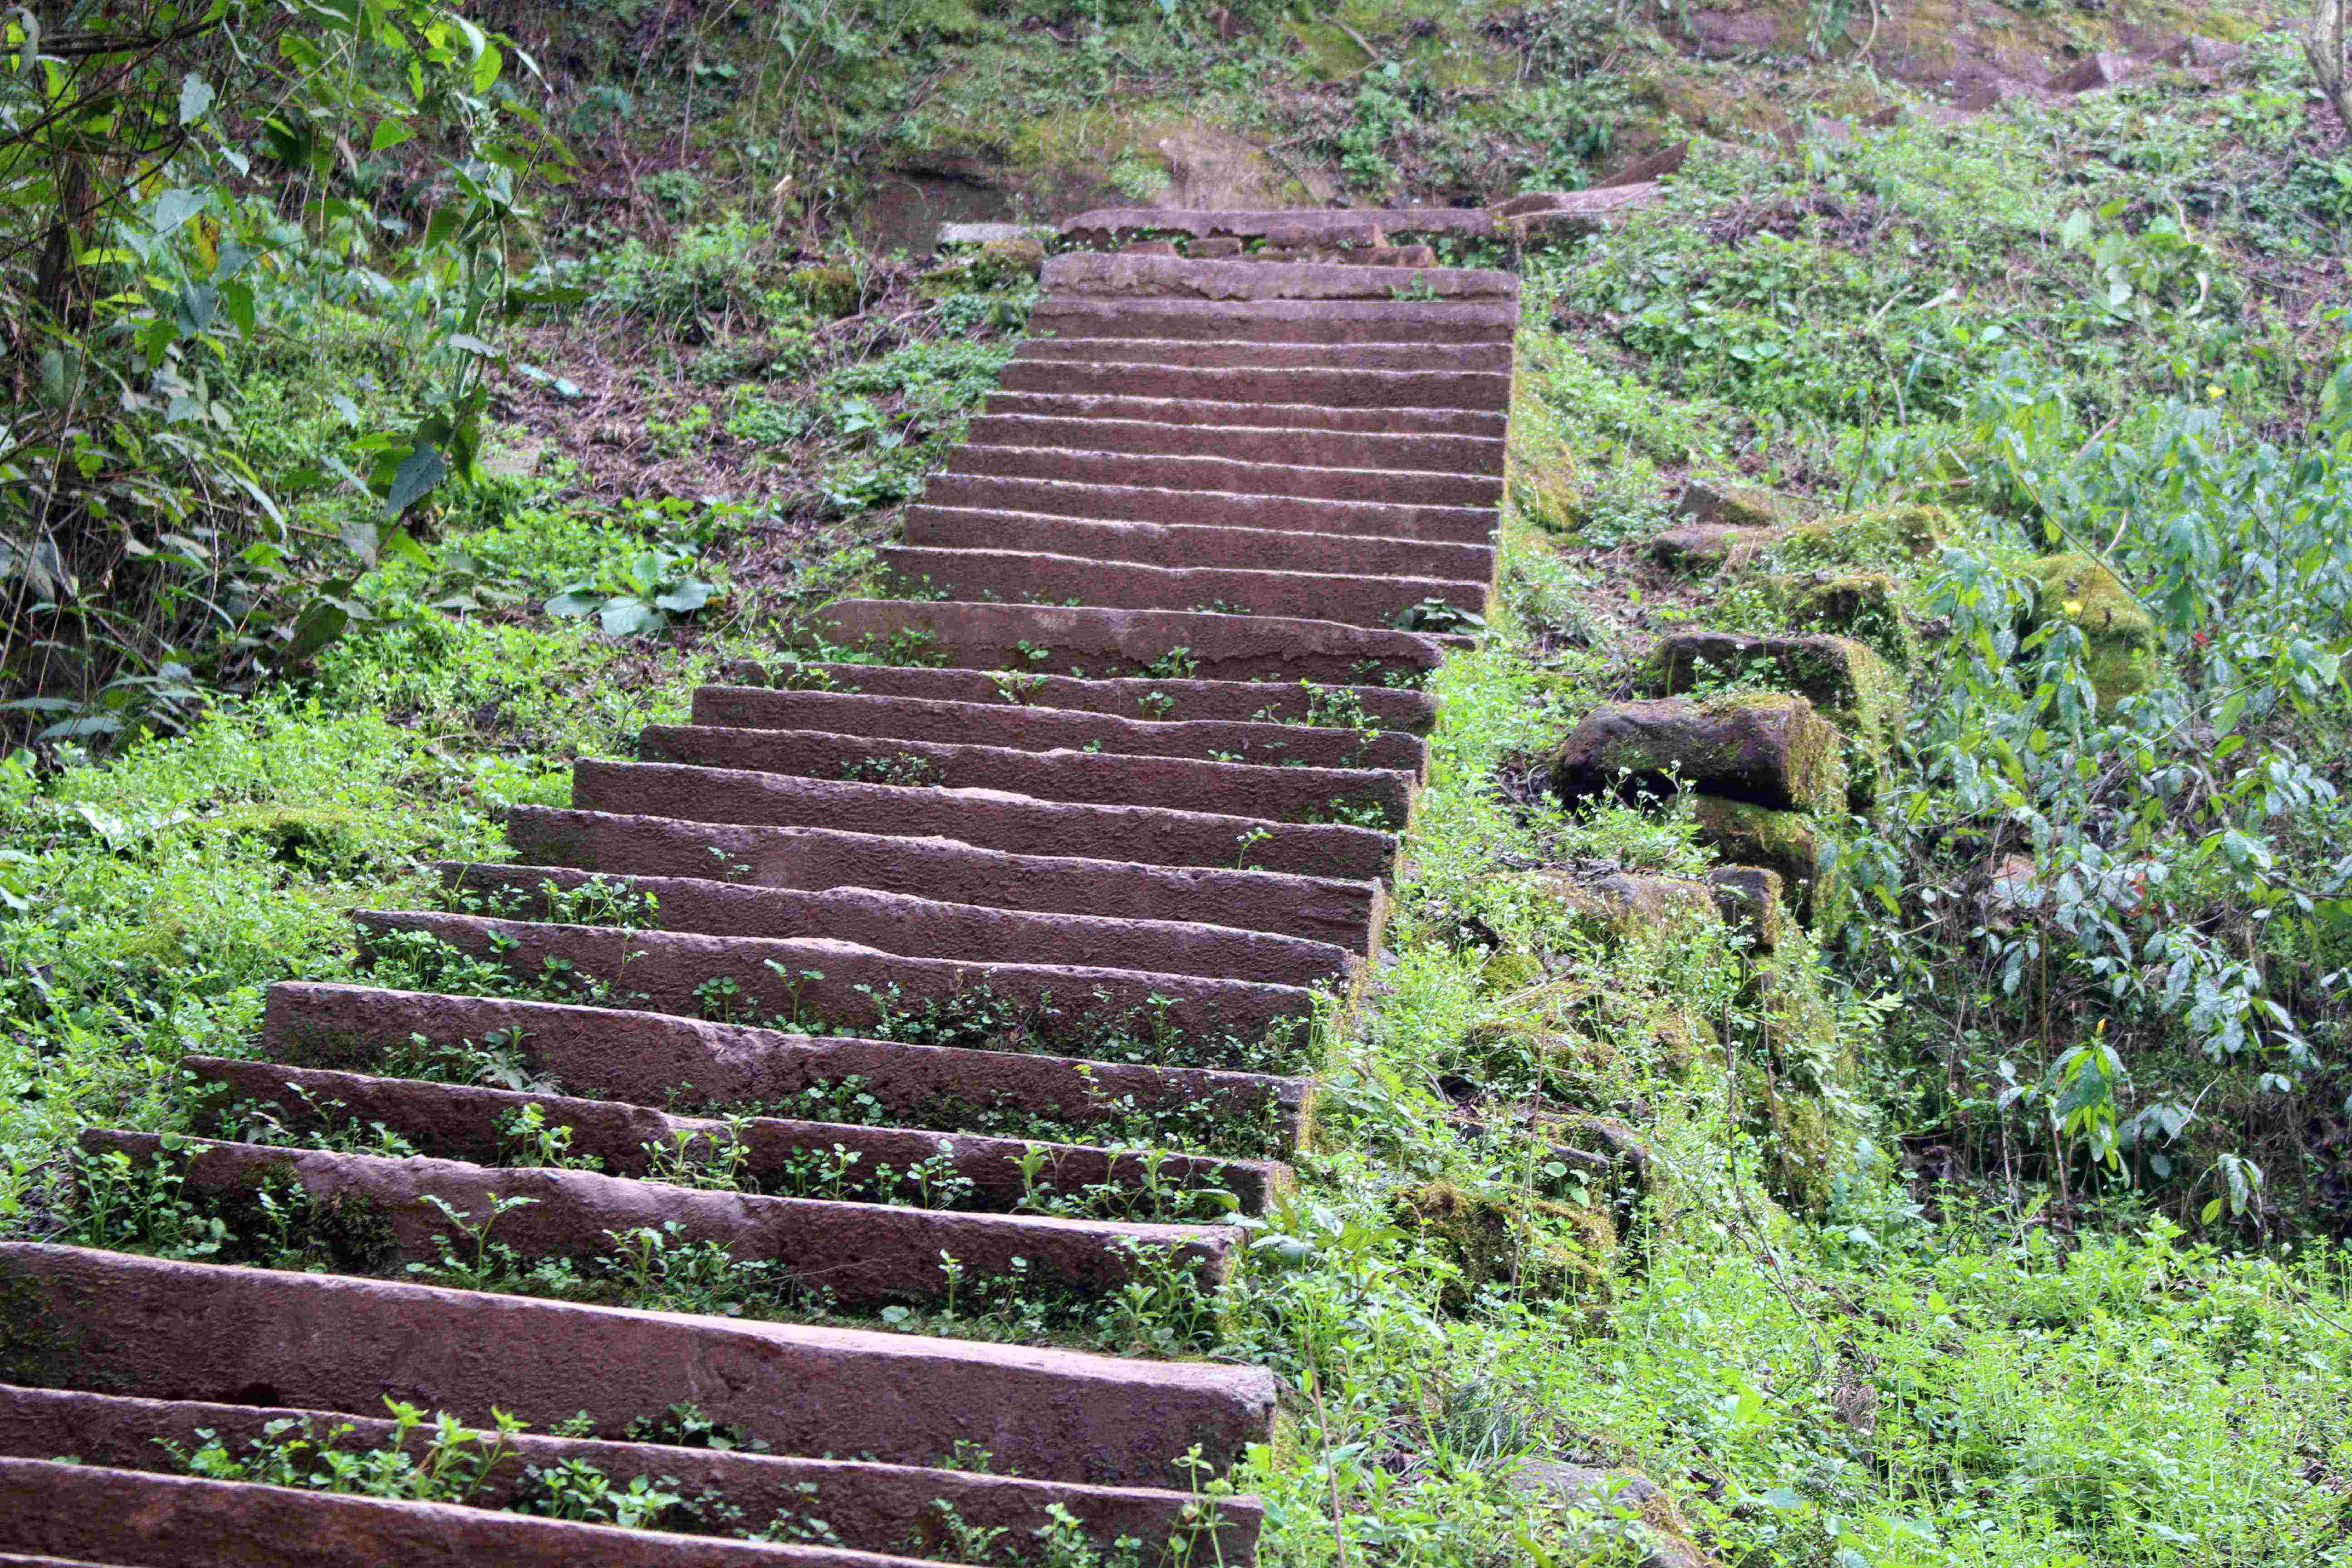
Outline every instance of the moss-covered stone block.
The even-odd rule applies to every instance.
[[[1735,865],[1715,868],[1706,879],[1716,896],[1721,919],[1727,928],[1745,931],[1751,942],[1751,951],[1759,955],[1770,955],[1784,939],[1788,916],[1788,900],[1785,881],[1777,870],[1762,866]]]
[[[1611,794],[1630,804],[1668,800],[1680,789],[1690,788],[1782,810],[1831,813],[1843,809],[1848,783],[1839,731],[1801,696],[1781,693],[1741,693],[1702,700],[1684,697],[1601,704],[1587,714],[1550,759],[1549,776],[1555,794],[1570,805]]]
[[[1783,565],[1838,565],[1869,567],[1894,565],[1927,556],[1951,538],[1955,528],[1950,515],[1941,508],[1906,504],[1837,514],[1783,529],[1773,544],[1772,554]]]
[[[1689,523],[1755,530],[1773,528],[1793,515],[1793,505],[1787,499],[1766,488],[1722,479],[1696,479],[1686,483],[1674,504],[1673,516]]]
[[[786,275],[784,288],[813,313],[828,318],[841,318],[856,313],[861,302],[862,290],[856,276],[848,268],[819,266],[798,268]]]
[[[1481,967],[1479,978],[1480,989],[1491,994],[1508,994],[1543,984],[1547,971],[1539,959],[1525,951],[1506,947],[1494,952]]]
[[[1810,922],[1821,903],[1834,890],[1833,872],[1823,867],[1823,843],[1814,822],[1806,816],[1717,796],[1700,795],[1694,801],[1693,818],[1698,840],[1727,862],[1767,868],[1780,876],[1784,900],[1802,922]]]
[[[1707,885],[1693,879],[1618,872],[1591,878],[1557,870],[1538,874],[1539,886],[1558,903],[1570,931],[1604,947],[1641,935],[1676,935],[1718,925],[1721,918]]]
[[[1874,802],[1876,786],[1902,726],[1906,695],[1904,682],[1874,650],[1855,639],[1823,634],[1761,637],[1710,631],[1673,634],[1660,642],[1653,658],[1653,689],[1675,696],[1717,683],[1754,681],[1803,696],[1841,732],[1848,777],[1848,808],[1866,812]]]
[[[2101,710],[2108,710],[2125,697],[2145,690],[2158,677],[2161,655],[2156,621],[2113,571],[2085,553],[2069,552],[2038,559],[2026,569],[2039,591],[2028,625],[2037,629],[2062,617],[2084,634],[2088,668]]]
[[[1409,1190],[1399,1200],[1398,1219],[1458,1270],[1440,1292],[1441,1310],[1465,1313],[1482,1290],[1493,1286],[1511,1287],[1530,1299],[1555,1300],[1605,1300],[1619,1242],[1615,1223],[1607,1207],[1476,1191],[1444,1180]]]
[[[1896,670],[1907,670],[1916,660],[1916,643],[1895,579],[1882,572],[1805,576],[1775,576],[1763,580],[1768,600],[1792,630],[1823,632],[1849,637],[1869,646]]]

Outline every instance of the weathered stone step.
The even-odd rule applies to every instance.
[[[1062,709],[1037,693],[981,679],[982,687],[994,687],[989,700],[976,700],[742,686],[703,686],[693,694],[692,721],[698,726],[814,730],[876,737],[1018,747],[1032,750],[1086,748],[1110,754],[1150,755],[1322,768],[1380,768],[1421,774],[1426,765],[1427,742],[1413,734],[1242,720],[1156,721]],[[840,672],[877,668],[835,666]]]
[[[608,877],[563,867],[444,862],[436,868],[462,910],[539,921],[577,919],[579,889],[656,901],[652,916],[637,923],[709,935],[830,938],[906,956],[978,959],[1014,952],[1030,962],[1088,967],[1134,967],[1165,973],[1292,984],[1352,985],[1360,963],[1344,947],[1295,937],[1193,923],[1042,913],[934,900],[857,887],[809,890],[773,889],[693,877]]]
[[[1213,925],[1325,941],[1360,956],[1370,953],[1386,913],[1386,896],[1378,879],[1325,878],[999,851],[947,838],[781,826],[736,825],[523,805],[510,809],[506,834],[520,856],[530,862],[616,874],[691,877],[718,876],[748,886],[814,889],[857,886],[953,902],[1018,910]]]
[[[1508,342],[1469,343],[1395,342],[1319,343],[1267,343],[1237,335],[1232,339],[1161,338],[1142,328],[1083,336],[1043,335],[1033,320],[1031,333],[1015,348],[1014,360],[1047,363],[1133,363],[1192,368],[1276,370],[1300,369],[1375,370],[1387,372],[1510,373],[1513,349]]]
[[[931,1306],[960,1289],[1025,1276],[1048,1290],[1091,1299],[1117,1289],[1135,1274],[1133,1247],[1161,1257],[1205,1288],[1225,1278],[1238,1230],[934,1209],[700,1188],[574,1169],[483,1165],[430,1157],[395,1158],[184,1137],[168,1155],[161,1135],[90,1128],[79,1136],[86,1194],[91,1160],[120,1153],[143,1171],[165,1155],[183,1201],[250,1207],[266,1186],[297,1244],[321,1246],[338,1269],[373,1276],[469,1255],[482,1236],[525,1264],[571,1259],[593,1284],[599,1259],[616,1261],[634,1232],[664,1237],[664,1247],[713,1246],[739,1263],[775,1268],[761,1284],[810,1292],[813,1304],[868,1312],[891,1305]],[[944,1254],[966,1269],[961,1280],[942,1266]]]
[[[1391,428],[1413,429],[1419,409],[1440,409],[1500,413],[1508,407],[1512,377],[1507,374],[1481,372],[1401,372],[1325,369],[1216,369],[1126,363],[1015,361],[1007,363],[999,381],[1006,391],[1144,397],[1242,404],[1298,404],[1391,412]]]
[[[1099,1484],[1182,1486],[1177,1464],[1194,1442],[1217,1472],[1271,1435],[1276,1381],[1264,1368],[1125,1359],[1058,1350],[606,1308],[383,1281],[171,1261],[45,1244],[0,1242],[0,1295],[12,1308],[0,1328],[0,1381],[49,1387],[88,1387],[122,1395],[272,1404],[377,1415],[387,1394],[487,1426],[495,1407],[542,1430],[584,1412],[597,1432],[619,1435],[634,1421],[685,1402],[783,1453],[856,1455],[881,1462],[929,1466],[954,1458],[959,1442],[987,1449],[998,1472]]]
[[[1482,616],[1489,597],[1486,583],[1213,568],[1171,568],[1007,552],[931,549],[898,546],[877,552],[884,565],[907,589],[942,589],[956,600],[1065,601],[1106,607],[1181,611],[1216,607],[1225,614],[1322,619],[1366,626],[1383,626],[1418,604],[1435,600]]]
[[[1404,435],[1501,441],[1507,432],[1507,416],[1500,411],[1419,408],[1409,411],[1339,407],[1313,404],[1239,403],[1118,393],[1086,393],[1072,389],[1030,391],[999,388],[986,397],[983,415],[1147,423],[1173,426],[1254,427],[1264,430],[1293,428],[1323,434]]]
[[[1071,251],[1047,258],[1040,278],[1047,295],[1228,300],[1389,300],[1408,293],[1425,300],[1517,300],[1520,288],[1516,275],[1499,270],[1449,268],[1378,268],[1341,264],[1203,260],[1147,255],[1104,255]],[[1355,223],[1378,222],[1377,218],[1358,211],[1348,216]]]
[[[1032,552],[1043,554],[1171,567],[1236,566],[1290,572],[1441,578],[1492,582],[1497,555],[1491,546],[1244,529],[1073,519],[917,504],[905,514],[905,543],[919,547]]]
[[[501,1050],[525,1081],[550,1080],[562,1093],[714,1114],[831,1103],[835,1094],[870,1097],[880,1113],[908,1126],[966,1125],[998,1111],[1076,1126],[1118,1121],[1132,1110],[1152,1113],[1196,1106],[1205,1121],[1265,1131],[1265,1149],[1285,1153],[1299,1146],[1311,1113],[1311,1079],[795,1034],[666,1016],[513,999],[392,991],[369,986],[280,982],[268,990],[258,1051],[274,1063],[368,1075],[419,1071],[423,1058],[467,1042]]]
[[[1015,707],[1047,712],[1086,712],[1172,722],[1274,722],[1293,730],[1321,727],[1354,734],[1360,726],[1422,737],[1434,727],[1438,704],[1424,691],[1380,687],[1318,687],[1308,684],[1186,679],[1079,679],[1068,677],[916,666],[735,661],[725,667],[730,679],[749,686],[775,689],[821,689],[864,695]],[[1376,765],[1391,765],[1375,753]]]
[[[990,445],[974,440],[955,448],[944,472],[1212,493],[1264,495],[1380,504],[1493,508],[1499,504],[1503,487],[1499,477],[1370,468],[1370,454],[1358,458],[1359,466],[1318,467],[1288,462],[1245,461],[1221,456],[1179,457],[1122,453],[1097,448]]]
[[[1519,326],[1519,308],[1514,300],[1120,300],[1055,294],[1040,300],[1029,318],[1029,331],[1067,338],[1144,335],[1166,339],[1227,340],[1237,338],[1257,342],[1510,342]]]
[[[1144,237],[1263,237],[1282,229],[1305,236],[1341,234],[1375,227],[1391,237],[1406,234],[1495,239],[1506,232],[1493,207],[1417,206],[1395,208],[1307,208],[1224,209],[1147,207],[1093,209],[1063,221],[1060,233],[1081,244],[1096,246]]]
[[[1177,489],[980,474],[941,474],[929,479],[923,500],[930,506],[1021,512],[1047,517],[1437,542],[1483,546],[1491,544],[1497,520],[1495,507],[1413,504]]]
[[[1297,824],[1150,806],[1108,805],[1043,800],[984,790],[954,790],[812,780],[748,771],[584,760],[574,766],[574,808],[745,826],[802,826],[907,837],[940,837],[1022,855],[1047,855],[1081,846],[1096,856],[1149,864],[1255,868],[1294,875],[1362,879],[1384,879],[1392,868],[1396,839],[1386,832],[1341,825]]]
[[[0,1545],[48,1554],[14,1561],[143,1568],[375,1568],[423,1563],[497,1563],[501,1568],[941,1568],[937,1561],[798,1544],[753,1542],[568,1521],[445,1503],[404,1501],[28,1458],[0,1458]]]
[[[1172,458],[1222,458],[1234,462],[1286,464],[1342,468],[1367,466],[1383,470],[1499,477],[1504,472],[1506,443],[1497,438],[1471,436],[1384,434],[1166,422],[1137,418],[1084,418],[1011,414],[985,414],[969,422],[966,439],[974,446],[1113,451]]]
[[[1048,1526],[1056,1504],[1077,1519],[1089,1538],[1108,1544],[1124,1534],[1156,1544],[1170,1538],[1194,1539],[1193,1558],[1241,1566],[1254,1554],[1263,1516],[1259,1500],[1243,1495],[1215,1499],[1216,1524],[1204,1522],[1209,1510],[1186,1492],[1141,1488],[1094,1487],[952,1470],[644,1443],[562,1438],[528,1432],[496,1436],[480,1446],[509,1456],[489,1468],[470,1500],[477,1507],[513,1507],[542,1494],[536,1476],[572,1465],[590,1467],[621,1487],[637,1476],[668,1478],[666,1489],[691,1497],[716,1493],[755,1529],[782,1514],[819,1516],[850,1552],[945,1551],[938,1503],[946,1502],[966,1527],[1025,1538]],[[289,1422],[321,1447],[353,1455],[392,1449],[404,1436],[394,1422],[375,1416],[278,1406],[141,1399],[82,1392],[0,1385],[0,1456],[30,1458],[72,1453],[86,1466],[143,1471],[171,1464],[164,1445],[193,1453],[213,1439],[239,1458],[268,1439],[271,1423]],[[616,1561],[599,1555],[572,1561]]]
[[[1216,812],[1269,822],[1370,821],[1394,831],[1403,828],[1410,810],[1413,775],[1397,771],[1305,768],[1071,750],[1035,752],[1010,747],[930,742],[818,731],[649,725],[640,735],[639,754],[646,761],[791,775],[818,780],[858,779],[923,787],[1003,792],[1043,801]]]
[[[762,939],[497,920],[425,910],[352,910],[363,952],[373,958],[393,952],[392,933],[421,931],[465,953],[500,963],[520,982],[543,984],[553,960],[567,984],[607,988],[613,1006],[830,1033],[883,1035],[904,1029],[967,1035],[993,1046],[1032,1046],[1068,1055],[1111,1055],[1116,1047],[1157,1059],[1181,1049],[1199,1053],[1189,1065],[1281,1067],[1304,1049],[1314,994],[1297,986],[1106,968],[900,957],[821,939]],[[580,1001],[607,1001],[583,989]]]
[[[1011,1213],[1058,1199],[1085,1202],[1093,1187],[1126,1194],[1125,1207],[1148,1207],[1158,1193],[1175,1204],[1192,1193],[1228,1193],[1242,1212],[1261,1213],[1274,1193],[1293,1184],[1288,1168],[1276,1163],[1169,1152],[1149,1156],[1082,1144],[756,1115],[734,1122],[675,1115],[632,1103],[190,1055],[183,1063],[208,1085],[205,1106],[216,1137],[242,1137],[243,1118],[257,1107],[291,1134],[383,1127],[430,1158],[487,1167],[541,1163],[511,1133],[519,1114],[536,1105],[547,1129],[568,1129],[567,1156],[598,1161],[608,1176],[658,1180],[679,1154],[707,1167],[722,1150],[739,1151],[738,1185],[772,1194],[791,1187],[811,1156],[855,1155],[840,1196],[855,1204],[922,1195],[908,1173],[919,1167],[964,1185],[953,1201],[927,1205]],[[1184,1218],[1213,1216],[1213,1204]],[[1024,1153],[1037,1167],[1024,1173]]]

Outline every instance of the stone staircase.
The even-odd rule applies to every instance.
[[[1016,1554],[1050,1529],[1143,1542],[1147,1563],[1252,1563],[1262,1513],[1254,1498],[1196,1491],[1274,1433],[1278,1389],[1264,1368],[1073,1350],[1047,1336],[898,1333],[836,1320],[946,1311],[1003,1284],[1085,1310],[1134,1292],[1213,1291],[1240,1268],[1244,1231],[1210,1221],[1274,1202],[1310,1123],[1316,1036],[1352,1003],[1380,932],[1436,707],[1419,684],[1460,638],[1396,626],[1484,612],[1493,583],[1517,287],[1505,273],[1075,254],[1052,260],[1029,340],[885,560],[908,597],[839,603],[821,616],[819,659],[743,668],[695,694],[690,724],[648,728],[636,762],[580,762],[571,807],[512,813],[513,865],[444,865],[442,909],[357,912],[360,946],[420,988],[278,984],[250,1060],[191,1058],[207,1139],[87,1132],[83,1202],[124,1214],[138,1175],[166,1161],[179,1202],[300,1240],[318,1272],[27,1243],[0,1247],[0,1560],[146,1564],[427,1562],[838,1564],[976,1560],[990,1531]],[[567,1467],[661,1479],[714,1531],[782,1524],[765,1542],[692,1535],[177,1474],[168,1447],[247,1448],[292,1422],[352,1455],[426,1438],[387,1419],[387,1398],[484,1427],[516,1417],[469,1500],[513,1504]],[[404,1278],[462,1266],[668,1268],[686,1252],[762,1270],[821,1307],[813,1323],[637,1309]]]

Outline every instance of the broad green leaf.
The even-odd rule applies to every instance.
[[[412,139],[415,134],[414,129],[406,122],[396,119],[387,118],[378,123],[371,139],[371,151],[379,152],[400,144]]]
[[[200,120],[210,109],[215,99],[215,89],[199,75],[192,71],[184,78],[178,100],[178,119],[180,124],[186,125]]]
[[[446,474],[446,464],[439,447],[427,441],[415,446],[397,467],[386,501],[388,515],[396,518],[434,489]]]
[[[635,636],[659,627],[666,623],[661,612],[635,596],[621,596],[606,601],[599,614],[600,625],[607,635],[616,637]]]

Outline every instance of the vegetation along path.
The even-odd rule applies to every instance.
[[[1334,263],[1185,258],[1152,245],[1051,260],[1029,340],[885,562],[907,597],[837,602],[819,635],[856,659],[746,668],[695,694],[691,723],[648,727],[636,762],[581,762],[569,808],[517,807],[508,826],[517,864],[443,864],[444,908],[356,912],[377,985],[282,983],[270,993],[257,1061],[194,1057],[210,1137],[87,1131],[79,1174],[95,1236],[213,1224],[231,1242],[222,1262],[26,1242],[0,1246],[7,1400],[0,1408],[0,1546],[88,1561],[205,1560],[229,1536],[251,1562],[783,1563],[978,1560],[999,1537],[1148,1548],[1154,1561],[1251,1563],[1261,1510],[1219,1479],[1275,1426],[1270,1371],[1182,1358],[1250,1234],[1215,1220],[1260,1212],[1284,1190],[1314,1099],[1301,1070],[1373,963],[1437,704],[1418,688],[1459,636],[1488,609],[1518,302],[1510,273]],[[300,1433],[353,1456],[402,1451],[401,1405],[443,1415],[431,1465],[480,1469],[484,1498],[575,1474],[662,1476],[717,1519],[774,1523],[761,1544],[268,1488],[165,1471],[167,1455]],[[799,1321],[658,1313],[506,1290],[603,1265],[626,1284],[705,1279],[715,1300],[751,1269]],[[1019,1304],[998,1339],[877,1332],[821,1321],[870,1312],[911,1328],[998,1295]],[[1111,1357],[1068,1347],[1066,1326],[1109,1301],[1175,1358]],[[1186,1154],[1099,1147],[1155,1118],[1213,1131]],[[509,1089],[480,1086],[485,1053],[508,1065]]]

